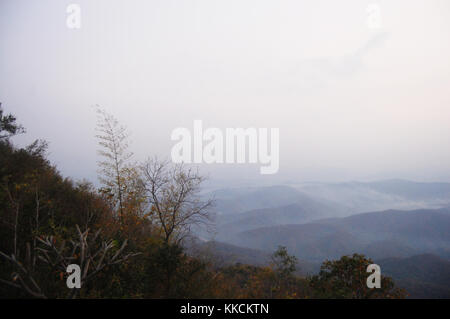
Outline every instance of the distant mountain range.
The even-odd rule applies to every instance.
[[[441,209],[437,210],[425,210],[403,211],[393,210],[378,212],[359,214],[348,217],[327,219],[304,224],[279,225],[248,230],[235,235],[230,239],[230,243],[256,249],[273,250],[279,245],[286,246],[289,250],[300,258],[312,261],[320,261],[327,258],[337,258],[343,255],[359,252],[374,258],[400,257],[423,253],[434,253],[441,256],[450,257],[450,214],[449,209]]]
[[[197,234],[201,237],[222,241],[226,241],[229,237],[239,232],[261,227],[284,224],[303,223],[327,217],[347,215],[348,211],[341,205],[323,200],[316,200],[296,189],[289,186],[272,186],[268,187],[256,187],[232,189],[225,189],[206,194],[205,197],[214,198],[215,204],[213,210],[217,231],[216,236],[211,236],[198,230]]]
[[[423,208],[438,208],[450,206],[450,183],[422,183],[395,179],[382,181],[363,183],[364,182],[328,183],[309,183],[293,184],[292,186],[316,200],[333,201],[345,207],[350,214],[384,210],[389,209],[400,209],[409,210]]]
[[[293,183],[282,185],[229,188],[221,189],[206,193],[204,196],[216,198],[216,210],[221,214],[228,214],[244,212],[249,210],[282,206],[294,203],[307,197],[312,199],[341,205],[353,213],[359,213],[378,210],[395,209],[437,208],[446,206],[450,206],[450,183],[431,182],[427,183],[395,179],[372,182],[319,183],[321,182]]]
[[[235,214],[257,209],[273,208],[287,205],[299,202],[304,200],[311,201],[311,198],[292,187],[280,185],[281,186],[256,187],[229,189],[224,189],[206,194],[205,196],[215,198],[215,212],[221,215],[226,215]]]
[[[369,183],[353,182],[335,184],[307,183],[266,187],[251,187],[219,190],[206,195],[216,197],[216,231],[213,242],[202,243],[203,249],[213,246],[216,257],[220,256],[225,264],[237,262],[259,265],[267,264],[269,256],[279,245],[286,246],[289,252],[297,256],[301,262],[300,268],[303,274],[317,272],[321,263],[326,259],[335,259],[354,253],[362,253],[379,263],[383,273],[390,275],[403,287],[411,293],[411,297],[449,298],[450,246],[450,183],[420,183],[401,180],[389,180]],[[209,239],[200,233],[205,240]]]
[[[330,205],[321,203],[306,197],[295,203],[284,206],[271,208],[259,209],[250,210],[239,214],[223,215],[219,215],[216,220],[218,229],[217,238],[220,240],[226,240],[237,233],[258,228],[286,224],[301,224],[327,217],[336,210]]]

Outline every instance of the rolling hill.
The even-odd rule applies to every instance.
[[[226,215],[237,214],[253,210],[273,208],[285,206],[292,204],[298,203],[308,207],[316,205],[319,206],[332,205],[336,214],[341,213],[344,208],[334,203],[330,203],[326,200],[316,201],[306,194],[292,187],[283,185],[278,185],[274,186],[222,189],[202,195],[206,198],[213,198],[215,202],[214,212],[220,215]]]
[[[233,237],[229,242],[233,244],[257,249],[272,250],[279,245],[284,245],[299,258],[312,261],[321,261],[327,258],[337,258],[343,255],[356,252],[365,253],[370,257],[384,258],[396,256],[410,256],[415,254],[430,253],[445,257],[450,256],[450,215],[447,209],[433,210],[398,211],[394,210],[360,214],[342,218],[327,219],[299,225],[280,225],[268,227],[264,227],[242,232]]]
[[[216,221],[218,231],[217,238],[224,240],[237,233],[257,228],[279,225],[286,224],[301,224],[316,220],[333,215],[334,209],[331,205],[323,204],[312,200],[308,198],[303,198],[302,201],[284,206],[271,208],[257,209],[237,214],[218,216]]]
[[[450,298],[450,261],[431,254],[423,254],[405,258],[390,258],[377,261],[380,266],[383,273],[394,278],[397,285],[406,289],[409,293],[411,298]]]

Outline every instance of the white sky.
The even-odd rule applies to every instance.
[[[50,158],[66,176],[96,180],[95,112],[90,106],[99,104],[117,117],[132,133],[132,148],[138,160],[150,155],[169,156],[172,145],[170,134],[175,127],[192,128],[193,120],[202,119],[205,127],[280,127],[280,172],[275,176],[259,177],[268,180],[294,179],[331,181],[360,179],[403,178],[428,181],[450,181],[450,1],[392,1],[204,0],[114,1],[108,0],[76,1],[81,7],[81,30],[66,28],[66,8],[70,1],[0,0],[0,99],[6,112],[13,112],[27,129],[27,135],[14,139],[21,146],[39,137],[50,141]],[[257,178],[260,165],[220,166],[203,166],[212,178]],[[382,28],[375,31],[367,27],[367,5],[377,3],[381,8]]]

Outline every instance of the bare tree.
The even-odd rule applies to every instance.
[[[78,235],[77,240],[71,240],[67,246],[66,241],[62,241],[58,246],[56,240],[53,236],[42,238],[37,237],[39,244],[33,252],[28,242],[25,261],[18,261],[14,253],[9,256],[0,251],[0,256],[11,262],[16,270],[11,275],[11,281],[0,279],[0,282],[19,289],[23,290],[33,297],[46,299],[47,297],[35,279],[36,271],[36,264],[32,261],[35,254],[38,259],[51,268],[51,271],[58,271],[65,273],[69,264],[77,264],[81,270],[81,277],[80,279],[82,287],[91,280],[106,267],[122,263],[132,257],[138,255],[133,253],[124,254],[125,247],[128,245],[126,239],[121,246],[114,250],[116,245],[113,240],[98,242],[100,230],[91,235],[88,230],[82,232],[76,224]],[[76,298],[79,291],[78,289],[71,289],[67,296],[69,298]]]
[[[104,186],[102,190],[105,193],[111,195],[115,207],[117,207],[119,212],[119,218],[122,219],[124,211],[124,203],[126,195],[126,185],[127,175],[129,168],[127,165],[133,154],[128,151],[128,134],[126,128],[119,123],[112,115],[101,109],[97,105],[97,113],[98,117],[97,130],[100,133],[96,136],[99,141],[101,148],[98,152],[105,160],[99,161],[100,171],[100,181]]]
[[[182,164],[172,164],[167,161],[160,161],[156,158],[145,161],[141,168],[148,202],[155,217],[157,223],[162,230],[163,238],[166,243],[173,241],[179,243],[186,235],[190,233],[191,227],[195,225],[204,225],[209,226],[211,221],[211,215],[209,210],[212,205],[212,200],[201,200],[198,194],[200,190],[200,186],[204,179],[197,171],[186,167]]]

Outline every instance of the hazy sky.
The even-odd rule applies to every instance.
[[[91,106],[99,103],[132,131],[132,148],[138,161],[150,155],[169,156],[173,141],[169,140],[173,129],[179,127],[192,128],[194,119],[202,119],[205,127],[280,127],[280,169],[277,175],[259,177],[259,165],[202,165],[212,178],[258,178],[265,181],[278,181],[287,179],[332,181],[401,178],[428,181],[450,181],[450,1],[372,1],[226,0],[90,1],[0,0],[0,99],[5,110],[15,114],[29,133],[14,139],[20,146],[40,137],[50,142],[50,158],[66,176],[95,180],[96,173],[95,113]],[[81,6],[81,29],[68,29],[66,7],[73,2]],[[379,4],[381,16],[381,29],[368,28],[368,4]]]

